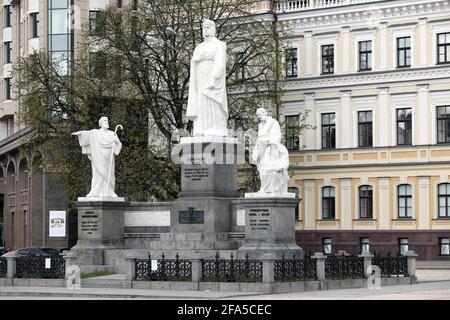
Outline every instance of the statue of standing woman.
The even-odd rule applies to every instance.
[[[100,129],[94,129],[87,131],[79,131],[71,134],[78,137],[79,143],[82,148],[82,154],[87,154],[90,161],[91,161],[92,171],[91,189],[86,197],[111,197],[116,198],[118,197],[114,191],[115,185],[114,156],[120,153],[122,146],[116,132],[109,130],[109,122],[107,117],[101,117],[99,121]]]
[[[215,23],[210,20],[205,20],[202,25],[204,41],[195,48],[191,62],[190,73],[189,93],[186,118],[194,122],[193,131],[193,136],[228,136],[227,128],[228,112],[226,86],[226,44],[216,38],[216,30]]]

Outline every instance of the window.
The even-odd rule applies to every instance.
[[[333,187],[326,187],[322,188],[322,219],[326,220],[327,219],[331,220],[336,218],[335,217],[335,188]]]
[[[289,187],[288,190],[289,193],[293,193],[295,194],[295,198],[298,199],[299,197],[299,189],[295,187]],[[299,220],[299,206],[297,205],[295,209],[295,220]]]
[[[6,100],[11,100],[12,98],[12,83],[11,78],[5,78],[5,92],[6,90],[5,96]]]
[[[397,109],[397,145],[412,145],[412,109],[408,108],[409,109]]]
[[[408,238],[400,238],[399,241],[399,251],[400,255],[404,255],[405,253],[409,251]]]
[[[398,218],[412,218],[412,189],[411,185],[405,184],[397,186],[398,194]]]
[[[12,42],[6,42],[4,43],[5,47],[5,56],[6,58],[5,63],[12,63]]]
[[[446,143],[450,142],[450,106],[438,106],[437,109],[437,142],[440,143]]]
[[[299,150],[299,138],[298,131],[299,121],[299,117],[300,116],[297,115],[293,116],[287,116],[285,117],[286,125],[286,146],[288,150]]]
[[[334,45],[322,45],[321,47],[322,67],[322,74],[333,74],[334,72]]]
[[[136,0],[132,0],[132,8],[133,10],[137,10],[139,2],[138,4],[138,2],[140,1]]]
[[[106,65],[106,60],[107,58],[105,53],[97,52],[91,52],[89,57],[90,69],[91,76],[94,78],[102,78],[106,77],[107,66]]]
[[[335,113],[327,113],[321,115],[322,133],[322,148],[325,149],[332,149],[336,147],[336,132],[335,117]]]
[[[361,254],[370,253],[370,243],[369,238],[360,238],[360,252]]]
[[[438,64],[446,63],[450,63],[450,33],[442,33],[437,35],[438,39],[437,38],[437,43],[438,49],[437,47],[438,53]]]
[[[116,0],[116,5],[118,8],[122,8],[123,4],[123,1],[121,0]]]
[[[373,144],[373,140],[372,117],[372,111],[361,111],[359,112],[358,113],[358,143],[359,147],[371,147]]]
[[[5,19],[6,23],[5,27],[12,27],[13,19],[12,5],[8,5],[4,7],[5,11]]]
[[[368,71],[372,70],[372,41],[363,41],[359,42],[359,71]]]
[[[32,29],[31,32],[32,38],[36,38],[39,37],[39,13],[32,13],[31,16]]]
[[[373,217],[373,188],[370,186],[361,186],[359,189],[359,203],[360,215],[360,219],[372,219]]]
[[[100,36],[104,36],[106,31],[103,24],[103,19],[102,12],[100,11],[91,11],[89,12],[90,24],[90,31],[92,35]]]
[[[245,52],[238,52],[236,53],[235,54],[235,65],[236,69],[235,74],[235,80],[239,82],[245,79],[245,65],[244,61],[245,57],[244,58]]]
[[[332,243],[330,238],[325,238],[321,240],[323,241],[322,242],[323,252],[326,255],[331,255],[332,253]]]
[[[71,13],[71,1],[67,0],[50,0],[48,3],[48,50],[49,58],[58,70],[61,75],[67,75],[69,72],[69,65],[71,60],[73,49],[73,38],[71,24],[72,20]]]
[[[397,66],[398,68],[411,67],[411,37],[399,37],[401,38],[397,38]]]
[[[439,241],[439,254],[443,256],[449,256],[450,254],[450,239],[448,238],[440,238]]]
[[[450,218],[450,184],[448,183],[438,184],[438,208],[439,206],[438,217],[441,218]]]
[[[287,49],[285,53],[286,57],[286,77],[297,77],[298,73],[297,72],[298,63],[297,65],[297,49],[295,48],[289,48],[291,49]]]

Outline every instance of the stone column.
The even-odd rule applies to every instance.
[[[417,116],[414,122],[415,126],[414,129],[418,132],[417,140],[416,144],[421,145],[425,145],[432,144],[431,137],[429,133],[430,123],[430,114],[428,106],[429,101],[428,97],[429,91],[428,93],[429,84],[421,84],[417,86],[417,101],[416,110],[417,110],[416,114]]]
[[[263,276],[263,283],[271,284],[274,283],[274,278],[275,276],[274,271],[274,267],[275,257],[273,254],[269,253],[268,254],[264,254],[261,259],[263,264],[262,268]]]
[[[314,187],[314,180],[305,180],[304,183],[305,194],[304,199],[305,205],[303,214],[304,222],[304,226],[305,230],[313,230],[315,226],[315,221],[316,213],[315,209],[316,207],[314,201],[315,201],[314,192],[315,192]]]
[[[9,279],[13,279],[16,275],[16,262],[20,255],[14,252],[9,252],[11,253],[8,253],[4,256],[7,260],[7,278]]]
[[[428,64],[427,57],[428,59],[427,52],[428,48],[427,27],[427,18],[420,18],[419,21],[418,30],[420,42],[420,58],[418,62],[414,62],[420,67],[426,67]]]
[[[306,31],[304,35],[305,43],[305,49],[306,63],[305,76],[312,76],[313,72],[312,71],[313,63],[312,56],[313,58],[312,38],[312,31]]]
[[[374,146],[381,147],[389,145],[388,139],[388,135],[390,131],[391,122],[390,119],[390,113],[388,112],[389,108],[389,88],[379,88],[378,97],[378,107],[377,112],[375,116],[376,117],[375,121],[377,121],[377,126],[373,132],[379,132],[379,134],[374,136],[375,137],[374,142]]]
[[[408,276],[412,278],[415,278],[416,276],[416,258],[418,255],[413,251],[408,251],[403,255],[407,257],[407,262]]]
[[[200,282],[202,278],[202,260],[198,257],[194,259],[192,259],[191,274],[191,281],[194,282]]]
[[[135,259],[133,258],[125,258],[125,270],[126,280],[130,280],[131,281],[135,280],[136,272],[135,263]]]
[[[372,263],[372,258],[375,256],[369,253],[363,253],[357,256],[360,258],[363,258],[364,261],[363,262],[364,273],[367,278],[372,274],[368,272],[369,267],[371,267]]]
[[[314,98],[314,93],[304,93],[304,100],[305,110],[309,110],[309,114],[305,120],[306,124],[313,126],[316,126],[316,118]],[[309,129],[305,130],[303,135],[304,137],[304,143],[307,150],[313,150],[317,149],[316,142],[317,130]]]
[[[350,71],[350,28],[347,26],[342,28],[343,49],[342,60],[342,72],[345,73],[349,73]]]
[[[387,50],[388,46],[386,45],[387,43],[387,24],[388,23],[384,22],[379,24],[379,34],[380,44],[381,45],[377,46],[377,50],[379,50],[380,55],[379,66],[379,70],[387,70],[388,68],[388,54]],[[376,66],[373,66],[373,70],[377,70]],[[377,59],[376,58],[375,56],[375,62]]]
[[[390,191],[389,189],[390,181],[389,177],[378,177],[378,194],[379,216],[377,217],[380,229],[385,230],[390,230],[390,218],[391,220],[390,211]]]
[[[316,260],[316,270],[317,280],[321,281],[325,280],[325,261],[327,257],[326,255],[325,255],[321,252],[316,252],[311,258]]]
[[[340,200],[341,207],[340,214],[341,230],[352,230],[352,215],[351,204],[352,182],[352,178],[340,178]]]
[[[351,100],[350,96],[351,94],[351,90],[342,90],[341,93],[341,116],[340,118],[342,131],[341,138],[341,148],[352,148],[352,133],[351,131],[352,127],[351,120],[353,119],[351,109]]]
[[[430,206],[430,176],[419,176],[418,179],[419,188],[418,195],[418,209],[419,215],[416,217],[417,221],[417,228],[421,230],[426,230],[430,228],[430,214],[429,210]]]

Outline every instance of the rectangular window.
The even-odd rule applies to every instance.
[[[289,48],[291,49],[287,49],[285,53],[286,57],[286,77],[297,77],[298,73],[297,72],[298,61],[297,60],[297,48]]]
[[[405,184],[401,185],[399,185],[397,189],[398,193],[398,218],[412,218],[412,189],[411,185]]]
[[[446,143],[450,142],[450,106],[438,106],[437,109],[437,142],[440,143]]]
[[[335,188],[333,187],[326,187],[322,188],[322,219],[327,220],[331,220],[335,219]]]
[[[372,111],[361,111],[359,112],[358,113],[358,143],[359,147],[371,147],[373,144],[373,140],[372,117]]]
[[[321,46],[322,70],[322,74],[333,74],[334,72],[334,45],[323,45]]]
[[[101,11],[91,11],[89,12],[90,26],[90,32],[92,35],[99,36],[104,36],[105,34],[105,29],[103,21],[103,16]]]
[[[322,133],[322,148],[325,149],[332,149],[336,147],[336,130],[335,117],[335,113],[327,113],[321,115]]]
[[[397,117],[397,145],[412,145],[412,109],[408,108],[404,108],[406,109],[397,109],[397,113],[396,111]]]
[[[362,254],[366,254],[370,253],[370,243],[369,238],[360,238],[360,253]]]
[[[440,255],[445,256],[449,256],[450,254],[450,239],[448,238],[440,238],[439,241],[439,251]]]
[[[122,0],[118,0],[116,1],[116,5],[118,8],[122,8],[123,4],[123,1]]]
[[[411,67],[411,37],[399,37],[401,38],[397,38],[397,66],[398,68]]]
[[[8,5],[4,7],[5,11],[5,20],[6,24],[5,27],[12,27],[13,19],[12,5]]]
[[[323,240],[322,238],[323,253],[326,255],[331,255],[332,253],[332,243],[330,238],[324,238]]]
[[[31,32],[32,38],[36,38],[39,37],[39,13],[32,13],[31,16],[32,29]]]
[[[97,52],[92,52],[89,54],[90,72],[92,77],[95,78],[105,78],[107,69],[106,68],[106,61],[107,57],[105,53]]]
[[[4,43],[5,47],[5,59],[6,57],[5,63],[12,63],[12,42],[6,42]]]
[[[12,87],[12,83],[11,78],[5,78],[5,96],[6,100],[11,100],[12,98],[13,92]]]
[[[408,238],[400,238],[399,241],[399,251],[400,255],[404,255],[405,253],[409,251],[409,249]]]
[[[359,42],[359,71],[368,71],[372,70],[372,41],[363,41]]]
[[[438,56],[437,58],[438,64],[449,63],[450,63],[450,33],[442,33],[437,35],[437,52]]]
[[[359,189],[360,219],[372,219],[373,217],[373,188],[370,186],[361,186]]]
[[[288,150],[299,150],[299,138],[298,131],[299,121],[299,117],[300,116],[297,115],[293,116],[287,116],[285,117],[286,125],[286,146]]]
[[[450,184],[448,183],[443,183],[438,185],[438,205],[439,209],[438,216],[440,218],[450,218]]]
[[[299,189],[296,187],[289,187],[288,190],[289,193],[293,193],[295,194],[295,198],[299,199]],[[297,205],[295,209],[295,219],[296,221],[299,220],[299,206]]]

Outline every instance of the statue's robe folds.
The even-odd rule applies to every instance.
[[[213,36],[196,47],[191,61],[189,91],[188,102],[186,114],[186,118],[194,122],[193,131],[193,136],[228,136],[227,128],[228,112],[226,86],[226,44]]]
[[[289,166],[289,156],[288,151],[285,146],[281,144],[281,130],[278,121],[270,117],[267,117],[266,122],[259,123],[258,132],[258,137],[252,155],[252,159],[256,162],[261,182],[261,188],[259,192],[268,193],[286,193],[288,185],[288,174],[287,170]],[[264,142],[268,140],[268,143]]]
[[[92,172],[91,189],[89,193],[86,197],[117,197],[114,191],[115,187],[115,165],[114,156],[120,153],[122,146],[121,142],[115,141],[115,134],[113,131],[101,129],[93,129],[88,131],[81,131],[81,133],[78,137],[80,146],[82,147],[82,154],[87,154],[91,162]],[[112,160],[111,171],[109,181],[109,186],[107,186],[108,180],[108,175],[112,156]],[[112,153],[112,148],[114,142],[114,155]]]

